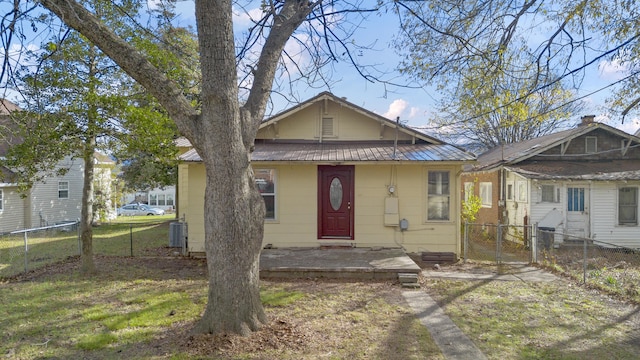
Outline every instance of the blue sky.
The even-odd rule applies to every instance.
[[[337,64],[334,74],[335,85],[330,89],[299,87],[295,89],[300,95],[302,101],[329,89],[337,96],[347,98],[350,102],[391,119],[399,116],[402,122],[412,126],[429,126],[439,94],[435,88],[410,88],[389,86],[381,83],[372,83],[364,79],[351,67],[344,64]],[[393,35],[397,33],[397,20],[392,13],[372,15],[360,28],[353,41],[363,44],[375,43],[374,48],[365,50],[357,56],[357,60],[370,64],[375,63],[380,68],[388,72],[387,77],[397,83],[405,83],[409,81],[394,70],[398,63],[399,59],[391,45]],[[620,79],[625,76],[625,69],[613,63],[602,62],[587,69],[584,79],[578,91],[578,96],[584,96]],[[596,120],[632,133],[640,129],[640,118],[627,118],[622,125],[620,118],[608,118],[603,107],[605,98],[609,96],[611,88],[586,97],[582,100],[588,105],[583,114],[576,115],[575,122],[582,115],[597,115]],[[193,1],[178,1],[177,10],[179,16],[176,20],[176,26],[195,26],[195,14]],[[256,8],[248,10],[249,15],[240,9],[236,9],[235,24],[235,31],[237,35],[250,24],[248,16],[260,18],[260,11]],[[275,105],[274,114],[292,105],[274,98]],[[295,43],[291,42],[287,45],[295,53]],[[149,0],[149,5],[153,6],[154,0]],[[30,47],[36,46],[34,42]]]

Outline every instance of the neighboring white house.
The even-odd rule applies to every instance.
[[[14,173],[9,169],[0,167],[0,233],[4,233],[27,228],[35,228],[78,220],[81,215],[84,172],[84,160],[67,157],[57,164],[58,169],[68,169],[64,175],[55,175],[49,176],[44,180],[36,183],[29,189],[21,193]],[[109,219],[115,217],[111,202],[111,170],[116,164],[108,156],[95,152],[94,160],[95,168],[95,191],[105,196],[107,209],[104,214]],[[6,119],[9,111],[15,111],[20,108],[6,100],[0,100],[0,120]],[[0,142],[0,157],[4,156],[14,140],[4,136]]]
[[[123,204],[138,202],[147,204],[151,206],[163,209],[168,212],[175,211],[176,200],[175,202],[176,187],[172,185],[161,188],[157,188],[147,191],[140,191],[133,193],[125,194],[124,197]]]
[[[556,230],[555,243],[588,238],[611,244],[640,249],[640,138],[604,124],[593,122],[593,117],[584,117],[582,125],[576,128],[493,149],[481,155],[476,166],[467,173],[472,176],[476,174],[495,174],[500,206],[495,207],[496,217],[500,216],[500,222],[515,225],[537,224],[537,226]]]

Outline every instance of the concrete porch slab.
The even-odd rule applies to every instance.
[[[418,274],[421,270],[417,264],[399,248],[347,248],[331,249],[309,248],[285,248],[281,249],[262,249],[260,264],[260,278],[340,278],[396,280],[399,273],[413,273]]]

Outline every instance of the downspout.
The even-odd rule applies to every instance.
[[[392,159],[394,160],[396,159],[396,155],[398,138],[399,134],[398,135],[399,129],[399,115],[396,119],[396,127],[394,143],[393,154]]]

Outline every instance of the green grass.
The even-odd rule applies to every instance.
[[[27,255],[25,260],[25,240],[23,234],[9,235],[0,236],[0,278],[4,278],[17,275],[27,270],[31,270],[66,259],[67,257],[79,255],[80,250],[77,230],[64,229],[35,232],[27,234]],[[148,216],[120,217],[110,224],[105,224],[93,227],[93,246],[94,254],[114,256],[143,256],[148,254],[149,249],[155,249],[169,245],[168,232],[168,223],[174,219],[174,215],[165,215],[163,216]]]
[[[490,358],[501,359],[636,359],[640,346],[634,338],[636,326],[633,321],[620,320],[638,318],[638,310],[624,304],[611,301],[604,296],[564,281],[549,283],[529,283],[468,281],[428,280],[426,289],[441,305],[452,319]]]

